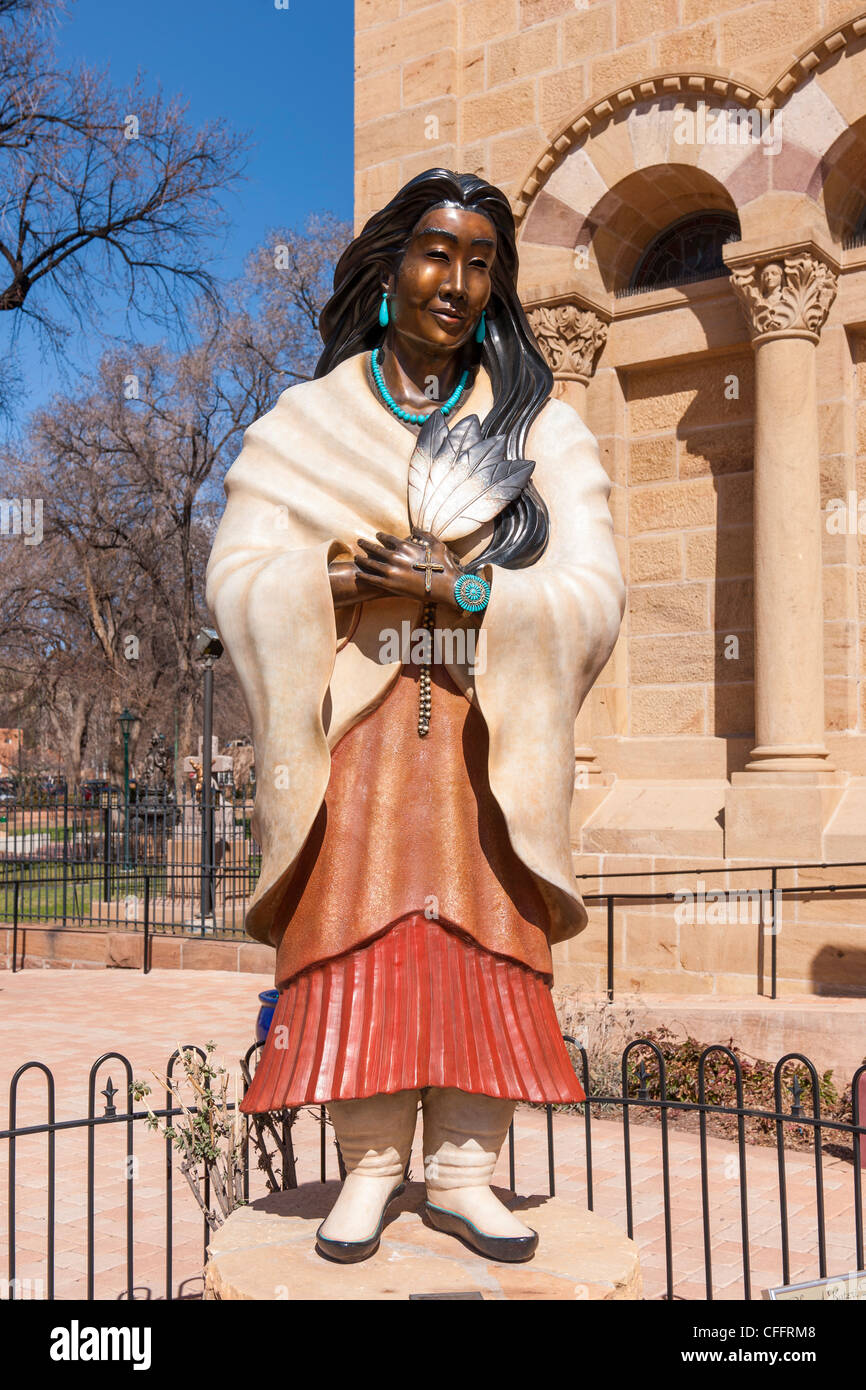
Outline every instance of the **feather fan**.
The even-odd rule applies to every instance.
[[[503,434],[483,438],[478,417],[472,414],[449,428],[441,412],[436,409],[422,426],[409,466],[408,487],[409,518],[413,528],[431,533],[446,543],[466,536],[496,516],[523,491],[535,466],[533,461],[508,458],[506,451],[506,438]]]

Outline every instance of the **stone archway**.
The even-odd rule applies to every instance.
[[[765,199],[772,198],[776,230],[796,234],[815,222],[837,246],[852,229],[851,207],[859,197],[864,150],[859,123],[866,114],[866,16],[829,30],[764,90],[707,72],[664,73],[635,82],[582,109],[560,127],[534,161],[513,201],[521,246],[521,284],[527,288],[556,286],[560,291],[604,289],[617,248],[599,243],[600,256],[575,264],[575,253],[610,223],[615,238],[630,243],[641,234],[640,217],[651,218],[656,177],[683,212],[691,211],[698,178],[706,175],[706,207],[725,206],[738,212],[744,241],[763,234]],[[700,139],[706,112],[721,113],[722,139]],[[619,205],[621,187],[636,206],[634,213]],[[742,139],[747,127],[759,138]],[[679,184],[685,165],[692,175]],[[620,247],[627,261],[630,250]]]
[[[862,218],[866,204],[866,113],[840,134],[821,160],[821,199],[828,228],[834,240],[844,245]]]
[[[581,108],[560,125],[532,163],[514,199],[515,218],[522,223],[534,200],[566,157],[641,106],[663,110],[668,103],[701,100],[715,107],[729,105],[750,111],[773,113],[787,109],[791,112],[793,141],[808,151],[817,142],[825,152],[834,138],[823,125],[832,108],[847,126],[862,116],[862,94],[866,72],[866,14],[828,29],[762,90],[744,81],[707,71],[667,72],[640,78]],[[815,102],[803,96],[812,82],[820,90]],[[792,106],[792,95],[799,99]]]
[[[578,733],[578,759],[596,773],[636,731],[656,732],[668,718],[686,720],[703,741],[745,728],[745,709],[726,708],[711,620],[728,578],[740,587],[739,601],[755,607],[759,660],[757,722],[721,775],[742,779],[727,792],[726,845],[731,852],[761,852],[755,837],[763,823],[791,827],[767,808],[795,803],[802,855],[823,854],[822,834],[841,787],[824,743],[824,684],[835,700],[834,671],[822,662],[821,588],[829,558],[822,543],[818,478],[837,465],[834,440],[822,437],[816,381],[822,334],[848,260],[843,249],[866,199],[866,20],[856,20],[828,34],[763,93],[704,73],[653,78],[596,103],[565,126],[538,159],[518,198],[522,295],[558,380],[558,391],[584,414],[599,439],[613,483],[612,506],[624,557],[639,556],[643,582],[659,585],[658,594],[643,590],[611,663],[611,688],[598,684],[593,718],[584,713]],[[654,235],[679,214],[717,207],[740,217],[742,241],[725,249],[733,279],[644,296],[639,304],[618,298],[636,261]],[[751,458],[743,459],[741,479],[724,477],[730,452],[706,410],[706,387],[736,363],[759,370],[754,444],[761,473],[760,592],[752,600],[752,567],[733,532],[722,543],[721,510],[751,517]],[[708,564],[717,569],[706,655],[692,638],[698,664],[715,704],[714,723],[676,689],[635,690],[636,660],[656,641],[661,672],[678,651],[677,616],[663,615],[667,630],[648,633],[663,580],[683,581],[671,608],[685,614]],[[628,517],[636,502],[645,518],[654,506],[691,532],[692,554],[683,562],[664,549],[662,523],[637,538]],[[779,497],[800,517],[796,564],[768,563],[786,520],[766,503]],[[679,393],[687,404],[661,429],[645,403],[655,388],[669,400]],[[851,366],[838,307],[827,335],[841,371]],[[705,776],[714,756],[685,758],[679,774]],[[803,788],[793,795],[770,785],[796,772]],[[831,615],[842,629],[857,624],[847,596],[845,610]],[[706,108],[713,111],[723,138],[706,139]],[[788,391],[792,373],[803,389]],[[806,619],[799,598],[810,595]],[[726,576],[722,564],[741,567]]]
[[[630,275],[649,243],[670,224],[686,214],[714,210],[736,213],[735,201],[722,183],[711,174],[687,163],[670,161],[632,170],[611,186],[604,189],[586,212],[566,201],[568,197],[580,198],[590,182],[567,163],[562,166],[561,179],[551,179],[551,190],[543,189],[525,221],[521,249],[528,273],[532,262],[531,245],[553,246],[571,243],[574,270],[588,272],[600,289],[612,294],[628,285]]]

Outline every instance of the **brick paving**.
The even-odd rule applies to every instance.
[[[149,1069],[161,1072],[176,1045],[216,1041],[218,1059],[233,1069],[252,1039],[258,991],[271,985],[271,976],[210,971],[155,970],[147,977],[130,970],[82,971],[30,970],[0,974],[0,1127],[6,1127],[9,1083],[16,1068],[31,1059],[45,1063],[55,1076],[57,1120],[78,1119],[88,1112],[88,1070],[103,1052],[121,1052],[130,1059],[132,1075],[156,1086]],[[125,1239],[128,1195],[126,1125],[116,1124],[94,1130],[94,1241],[95,1295],[103,1300],[123,1297],[129,1287]],[[165,1147],[162,1140],[139,1123],[134,1126],[132,1199],[134,1212],[133,1289],[135,1298],[166,1297]],[[55,1297],[85,1297],[88,1144],[85,1129],[56,1134]],[[704,1299],[706,1293],[698,1134],[669,1133],[674,1294],[677,1298]],[[657,1126],[631,1126],[634,1234],[640,1248],[646,1299],[661,1298],[667,1286],[661,1132]],[[731,1141],[707,1139],[712,1276],[716,1299],[744,1298],[737,1150]],[[42,1135],[19,1138],[16,1148],[17,1279],[46,1282],[47,1139]],[[777,1160],[774,1148],[748,1147],[747,1180],[752,1297],[782,1280]],[[814,1155],[787,1151],[786,1163],[792,1282],[819,1276]],[[855,1268],[852,1164],[824,1155],[822,1165],[826,1219],[827,1273],[840,1274]],[[173,1177],[172,1297],[200,1296],[204,1222],[182,1175]],[[622,1126],[616,1119],[592,1120],[594,1211],[627,1228]],[[521,1106],[516,1115],[516,1185],[522,1194],[547,1192],[547,1133],[545,1112]],[[579,1115],[557,1114],[554,1121],[556,1194],[587,1204],[584,1119]],[[315,1109],[303,1112],[294,1130],[300,1182],[318,1180],[320,1131]],[[19,1086],[17,1125],[38,1124],[46,1119],[46,1084],[42,1074],[30,1071]],[[8,1143],[0,1144],[0,1278],[6,1278]],[[114,1104],[124,1110],[124,1066],[114,1058],[101,1066],[95,1088],[98,1115],[109,1075],[119,1091]],[[508,1186],[507,1150],[503,1152],[496,1180]],[[337,1176],[333,1150],[328,1147],[328,1176]],[[411,1170],[422,1173],[420,1151],[416,1147]]]

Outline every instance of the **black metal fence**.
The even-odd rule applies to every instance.
[[[0,919],[15,929],[12,969],[18,968],[17,927],[29,923],[56,923],[61,926],[98,927],[152,934],[209,934],[243,940],[245,911],[261,871],[261,851],[252,834],[253,799],[235,796],[231,788],[223,788],[210,807],[211,835],[203,833],[201,799],[187,792],[181,801],[140,792],[127,804],[117,792],[70,793],[65,785],[59,793],[0,801]],[[603,904],[606,921],[606,993],[613,1001],[616,960],[615,941],[618,910],[680,900],[706,878],[728,875],[744,886],[722,890],[736,922],[753,924],[756,934],[756,993],[776,999],[779,991],[779,950],[782,908],[786,898],[852,894],[852,919],[866,924],[866,898],[853,896],[866,891],[866,871],[857,882],[795,883],[789,877],[802,870],[866,869],[866,861],[823,863],[811,861],[748,866],[712,865],[667,871],[663,867],[603,875],[616,880],[617,888],[583,892],[586,904]],[[660,877],[694,883],[682,891],[651,892],[619,885]],[[577,874],[580,887],[599,881],[600,874]]]
[[[848,1271],[864,1271],[863,1170],[866,1147],[863,1107],[866,1102],[866,1063],[853,1075],[851,1122],[822,1117],[818,1074],[810,1059],[791,1052],[774,1068],[774,1109],[768,1110],[745,1106],[742,1069],[735,1053],[721,1043],[705,1048],[697,1061],[697,1101],[676,1101],[668,1098],[665,1058],[655,1042],[641,1037],[628,1043],[621,1055],[621,1093],[601,1093],[593,1088],[590,1061],[585,1048],[577,1048],[583,1086],[589,1101],[578,1108],[583,1114],[583,1153],[568,1158],[584,1162],[586,1206],[594,1210],[593,1127],[600,1115],[621,1119],[626,1231],[640,1242],[640,1225],[636,1225],[632,1152],[632,1115],[636,1109],[652,1115],[659,1124],[661,1156],[657,1177],[664,1205],[665,1298],[677,1298],[678,1235],[681,1199],[671,1184],[670,1129],[674,1112],[697,1114],[705,1297],[715,1298],[707,1121],[713,1114],[736,1118],[736,1154],[744,1299],[761,1295],[752,1288],[748,1162],[753,1149],[746,1141],[746,1118],[762,1119],[775,1127],[780,1233],[778,1284],[789,1283],[792,1269],[786,1138],[792,1126],[811,1130],[814,1173],[814,1209],[809,1223],[817,1238],[817,1268],[808,1277],[827,1277],[827,1228],[823,1170],[825,1138],[834,1139],[834,1154],[847,1153],[851,1168],[851,1201],[842,1218],[851,1260]],[[50,1069],[36,1060],[20,1066],[10,1082],[8,1126],[0,1134],[8,1149],[7,1278],[0,1286],[7,1299],[34,1295],[54,1299],[56,1286],[58,1171],[69,1179],[70,1165],[58,1165],[57,1143],[65,1137],[85,1133],[87,1148],[84,1170],[85,1285],[87,1298],[161,1296],[149,1287],[137,1290],[135,1139],[149,1112],[131,1108],[132,1065],[122,1053],[110,1052],[95,1061],[88,1075],[88,1114],[81,1119],[56,1120],[56,1081]],[[98,1211],[109,1210],[96,1159],[97,1136],[119,1125],[124,1132],[125,1160],[111,1226],[116,1234],[119,1225],[124,1247],[125,1287],[120,1293],[101,1294],[95,1252],[102,1225]],[[18,1145],[34,1137],[45,1138],[45,1168],[29,1186],[44,1194],[45,1228],[41,1276],[19,1276]],[[176,1196],[171,1142],[164,1138],[162,1295],[169,1300],[184,1294],[175,1281]],[[36,1072],[45,1079],[45,1120],[35,1124],[18,1124],[19,1092],[23,1079]],[[733,1076],[733,1104],[708,1103],[706,1068],[715,1053],[728,1058]],[[283,1187],[294,1186],[290,1175],[297,1173],[302,1181],[327,1181],[329,1170],[325,1109],[315,1108],[320,1125],[317,1172],[304,1173],[294,1157],[283,1168]],[[558,1107],[547,1105],[547,1192],[556,1194],[557,1159],[562,1153],[562,1126],[557,1124]],[[508,1137],[509,1185],[516,1192],[521,1164],[513,1124]],[[97,1115],[96,1096],[100,1073],[111,1064],[122,1069],[123,1085],[118,1089],[110,1077],[100,1092],[105,1104]],[[244,1187],[246,1199],[256,1196],[257,1169],[252,1166],[248,1135],[245,1150]],[[809,1073],[811,1114],[802,1105],[801,1069]],[[180,1115],[168,1089],[159,1118]],[[34,1244],[32,1203],[26,1212],[29,1244]],[[171,1080],[179,1054],[172,1054],[164,1074]],[[802,1246],[805,1214],[797,1214],[797,1232]],[[283,1137],[291,1153],[291,1126],[283,1125]],[[331,1161],[331,1176],[341,1171],[338,1153]],[[209,1233],[203,1220],[202,1266]],[[246,1054],[247,1064],[257,1050],[255,1043]],[[36,1173],[32,1157],[25,1173]]]
[[[38,857],[0,859],[0,922],[12,927],[10,968],[15,972],[23,963],[19,931],[30,923],[53,924],[63,927],[96,927],[144,933],[143,968],[146,974],[151,965],[150,939],[155,935],[211,935],[226,939],[245,940],[244,915],[260,872],[261,855],[248,829],[247,807],[226,809],[234,818],[213,864],[183,862],[184,846],[193,842],[180,836],[178,856],[167,863],[142,858],[121,864],[113,858],[48,860]],[[677,877],[702,881],[705,875],[738,874],[765,875],[766,883],[721,891],[739,917],[732,920],[755,927],[757,967],[754,974],[757,995],[778,999],[782,904],[786,898],[864,893],[866,883],[783,884],[779,875],[796,870],[866,868],[862,860],[833,863],[806,863],[747,867],[707,866],[695,869],[623,872],[606,877],[627,878]],[[605,977],[608,1002],[615,998],[617,909],[682,900],[682,891],[582,893],[586,904],[604,904],[606,927]],[[852,919],[866,923],[866,898],[853,898]],[[599,875],[577,875],[580,880],[591,881]]]
[[[703,883],[705,875],[761,875],[764,881],[743,887],[719,889],[728,910],[727,920],[732,924],[752,925],[756,932],[757,964],[756,978],[757,994],[778,998],[779,943],[782,927],[782,905],[785,898],[852,894],[866,891],[866,881],[816,884],[785,884],[780,881],[780,874],[808,870],[866,869],[865,861],[814,862],[808,861],[756,866],[708,866],[677,870],[623,871],[605,876],[616,879],[667,878],[695,879],[698,884]],[[606,914],[606,991],[609,1002],[614,1000],[616,906],[673,902],[701,895],[690,888],[682,891],[648,892],[612,891],[582,894],[586,903],[604,903]],[[866,899],[857,899],[861,924],[866,925]],[[577,874],[578,882],[593,882],[601,876],[593,874]]]
[[[225,789],[210,809],[212,835],[203,834],[201,799],[188,793],[179,801],[167,796],[140,795],[127,803],[117,792],[71,793],[65,787],[56,796],[0,801],[0,920],[19,923],[56,922],[62,926],[89,926],[179,934],[210,931],[226,937],[243,937],[245,906],[255,887],[261,867],[261,851],[253,837],[251,824],[254,801]]]

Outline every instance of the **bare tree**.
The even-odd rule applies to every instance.
[[[142,580],[123,556],[89,543],[87,528],[77,523],[93,502],[83,475],[22,460],[14,470],[7,467],[5,483],[33,503],[48,506],[41,543],[30,547],[20,537],[4,536],[0,569],[0,677],[7,704],[27,711],[29,725],[36,721],[55,747],[62,749],[68,780],[78,781],[93,718],[104,708],[115,721],[126,696],[138,699],[149,690],[133,666],[124,670],[122,616],[149,610]]]
[[[56,349],[73,323],[93,322],[95,306],[108,293],[119,296],[129,312],[172,324],[196,297],[207,296],[216,304],[216,280],[208,264],[207,246],[225,224],[220,195],[240,176],[245,142],[218,120],[194,130],[187,122],[185,105],[147,88],[141,76],[125,91],[112,87],[107,74],[82,67],[64,73],[55,66],[50,35],[20,0],[4,0],[0,12],[0,309],[34,320]]]
[[[36,0],[0,0],[0,18],[16,17],[22,18],[33,13],[36,8]]]
[[[251,258],[241,282],[231,288],[224,332],[213,339],[210,306],[199,305],[202,342],[184,352],[132,344],[107,354],[87,389],[73,399],[59,398],[33,417],[24,448],[8,461],[2,484],[8,495],[45,498],[44,540],[27,552],[0,547],[0,640],[0,695],[38,703],[56,737],[68,751],[69,777],[77,776],[85,740],[90,751],[108,735],[108,760],[116,776],[121,762],[117,716],[125,703],[142,716],[139,735],[177,722],[180,753],[193,752],[200,678],[191,650],[198,628],[209,619],[204,602],[204,575],[213,535],[223,507],[222,478],[239,449],[244,428],[272,406],[281,389],[313,373],[318,315],[330,289],[334,256],[348,240],[349,228],[328,217],[308,226],[307,233],[277,233]],[[218,705],[235,737],[247,731],[242,698],[227,657],[219,664]],[[281,251],[275,265],[273,246],[293,248],[289,263]]]
[[[322,345],[319,329],[319,315],[332,291],[334,266],[351,237],[351,226],[331,213],[310,215],[303,230],[269,229],[259,246],[248,259],[243,278],[235,284],[230,299],[230,336],[232,353],[249,381],[257,363],[270,392],[276,384],[282,389],[312,377]]]

